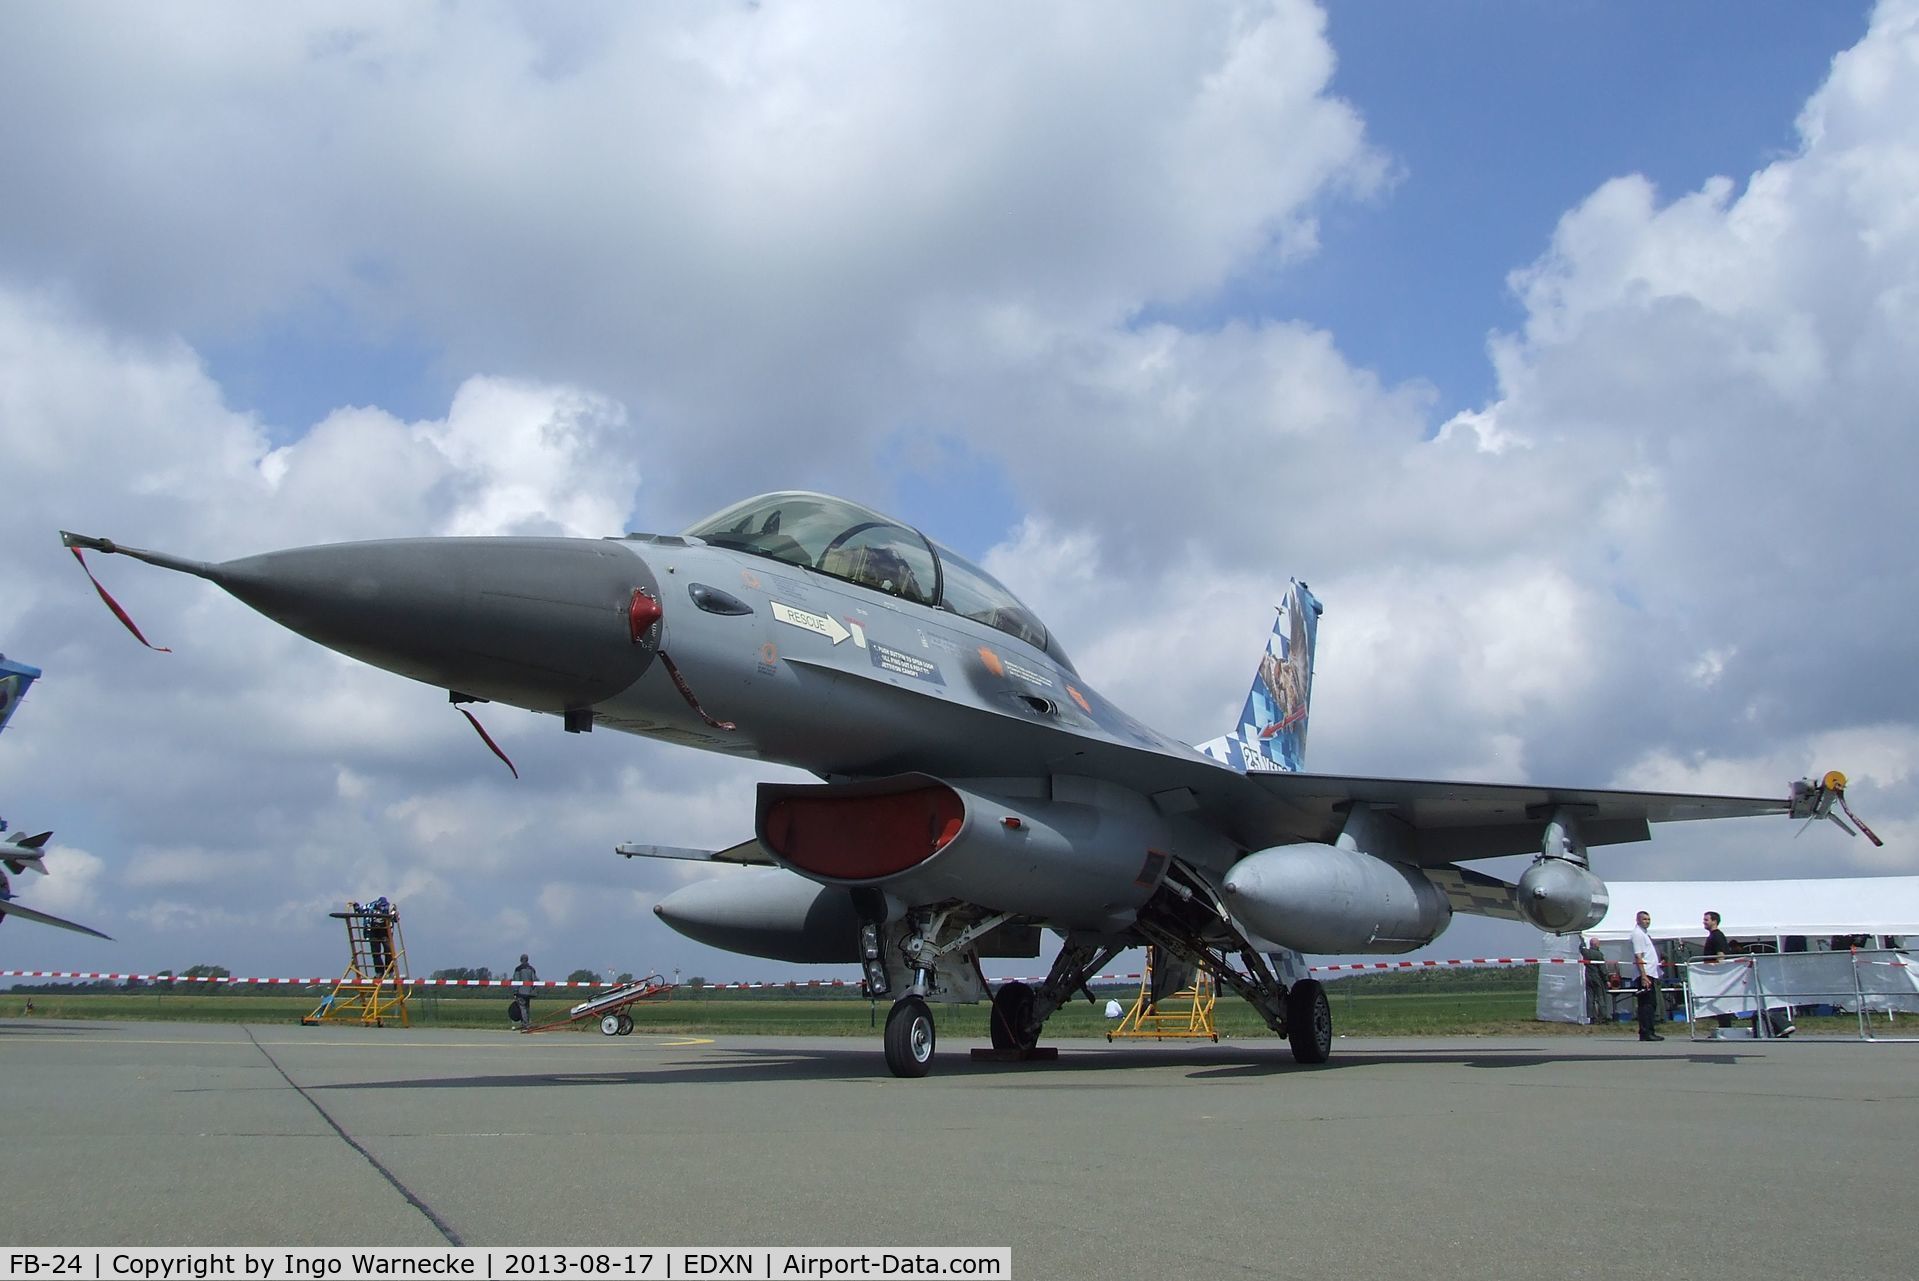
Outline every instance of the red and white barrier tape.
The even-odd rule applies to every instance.
[[[1371,971],[1394,971],[1428,969],[1447,967],[1491,967],[1548,964],[1563,964],[1582,965],[1586,963],[1582,958],[1550,957],[1546,958],[1497,957],[1487,958],[1434,959],[1411,961],[1356,963],[1309,967],[1312,973],[1329,973]]]
[[[0,971],[0,978],[29,978],[241,985],[323,986],[341,982],[340,976],[306,977],[268,977],[185,975],[9,969]],[[538,988],[611,988],[626,985],[611,981],[570,981],[534,980],[524,984],[510,978],[474,979],[409,978],[402,981],[409,986],[479,988],[532,986]],[[830,979],[712,982],[701,984],[704,990],[784,990],[790,988],[819,989],[859,988],[860,980]],[[1142,978],[1140,974],[1098,976],[1089,983]],[[1022,980],[1038,983],[1041,979]]]
[[[341,982],[341,976],[303,977],[268,977],[187,975],[31,970],[0,970],[0,978],[32,978],[244,985],[322,986]],[[415,987],[458,987],[471,988],[528,986],[553,989],[578,988],[613,988],[627,984],[604,980],[582,981],[533,980],[523,983],[510,978],[476,979],[409,978],[400,981]],[[858,980],[794,980],[792,986],[814,988],[859,986]],[[708,989],[743,988],[785,988],[786,982],[759,983],[706,983]]]

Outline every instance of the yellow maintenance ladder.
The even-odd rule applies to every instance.
[[[345,1021],[380,1027],[396,1014],[401,1026],[411,1026],[406,1004],[410,989],[397,908],[383,898],[371,903],[348,902],[346,910],[329,914],[346,922],[351,961],[342,977],[302,1023],[312,1025],[330,1021]]]
[[[1175,963],[1161,963],[1157,948],[1148,947],[1139,995],[1132,1006],[1107,1036],[1108,1041],[1123,1038],[1183,1039],[1205,1038],[1218,1042],[1213,1016],[1217,997],[1214,977],[1204,969],[1194,969],[1191,984],[1155,995],[1155,968],[1160,968],[1162,979],[1174,977],[1181,968]]]

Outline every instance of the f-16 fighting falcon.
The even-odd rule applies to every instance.
[[[18,903],[14,899],[8,872],[16,876],[28,870],[45,875],[44,848],[53,833],[44,831],[34,834],[17,833],[0,841],[0,897],[0,920],[14,916],[106,939],[110,937],[97,930]],[[40,669],[9,660],[0,653],[0,733],[4,731],[23,700],[28,689],[41,674]],[[7,830],[7,822],[0,818],[0,834]]]
[[[657,904],[656,915],[682,934],[736,952],[802,963],[859,963],[868,996],[892,999],[883,1046],[895,1075],[924,1076],[935,1058],[933,1003],[974,1002],[988,995],[979,957],[1038,957],[1042,929],[1062,940],[1041,984],[1005,981],[991,994],[993,1045],[1014,1055],[1033,1050],[1045,1021],[1120,951],[1144,945],[1210,973],[1249,1002],[1303,1063],[1326,1061],[1334,1040],[1328,999],[1299,953],[1405,953],[1435,940],[1458,910],[1526,921],[1551,932],[1581,931],[1604,916],[1608,891],[1589,866],[1589,847],[1648,839],[1652,822],[1765,815],[1826,817],[1845,786],[1839,774],[1776,797],[1707,796],[1325,776],[1302,772],[1320,605],[1303,583],[1288,590],[1238,727],[1200,750],[1167,738],[1123,713],[1084,681],[1054,634],[990,574],[905,524],[856,503],[812,493],[782,492],[744,500],[678,534],[607,538],[429,538],[322,545],[209,564],[65,533],[69,548],[121,554],[206,579],[293,631],[365,662],[447,690],[455,703],[496,701],[558,716],[569,733],[601,726],[810,771],[820,782],[760,784],[751,838],[720,852],[628,844],[621,854],[760,865],[757,871],[690,884]],[[1535,860],[1515,885],[1460,866],[1460,862],[1532,852]]]

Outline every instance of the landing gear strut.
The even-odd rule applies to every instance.
[[[864,990],[869,999],[897,993],[887,1019],[883,1042],[886,1064],[895,1077],[914,1078],[926,1076],[931,1069],[937,1037],[929,1002],[971,1004],[988,995],[975,949],[979,940],[1012,918],[1008,912],[982,917],[963,905],[911,910],[903,920],[869,919],[862,931]]]
[[[1329,1060],[1333,1041],[1331,1009],[1322,984],[1306,977],[1286,985],[1237,925],[1210,884],[1176,860],[1166,874],[1160,891],[1141,913],[1137,927],[1148,940],[1188,963],[1204,969],[1246,1000],[1274,1032],[1287,1038],[1297,1063],[1318,1065]]]
[[[1048,975],[1037,988],[1016,980],[1004,982],[993,996],[990,1023],[992,1051],[974,1050],[974,1057],[1023,1062],[1057,1057],[1057,1049],[1036,1044],[1046,1020],[1078,992],[1093,1000],[1087,984],[1096,973],[1122,950],[1120,945],[1068,938],[1055,958]]]

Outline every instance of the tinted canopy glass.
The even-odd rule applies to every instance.
[[[999,582],[983,570],[942,547],[939,551],[943,573],[941,607],[1015,636],[1042,650],[1048,649],[1046,631],[1036,618]]]
[[[1069,671],[1071,662],[1055,647],[1042,624],[996,578],[945,548],[937,548],[916,531],[862,505],[824,495],[795,491],[750,498],[695,524],[685,532],[712,545],[739,550],[813,570],[951,612],[1005,632],[1049,653]]]
[[[873,510],[845,500],[803,492],[784,492],[748,499],[694,525],[685,532],[715,546],[731,548],[807,568],[923,604],[936,604],[938,569],[931,546],[919,533]]]

